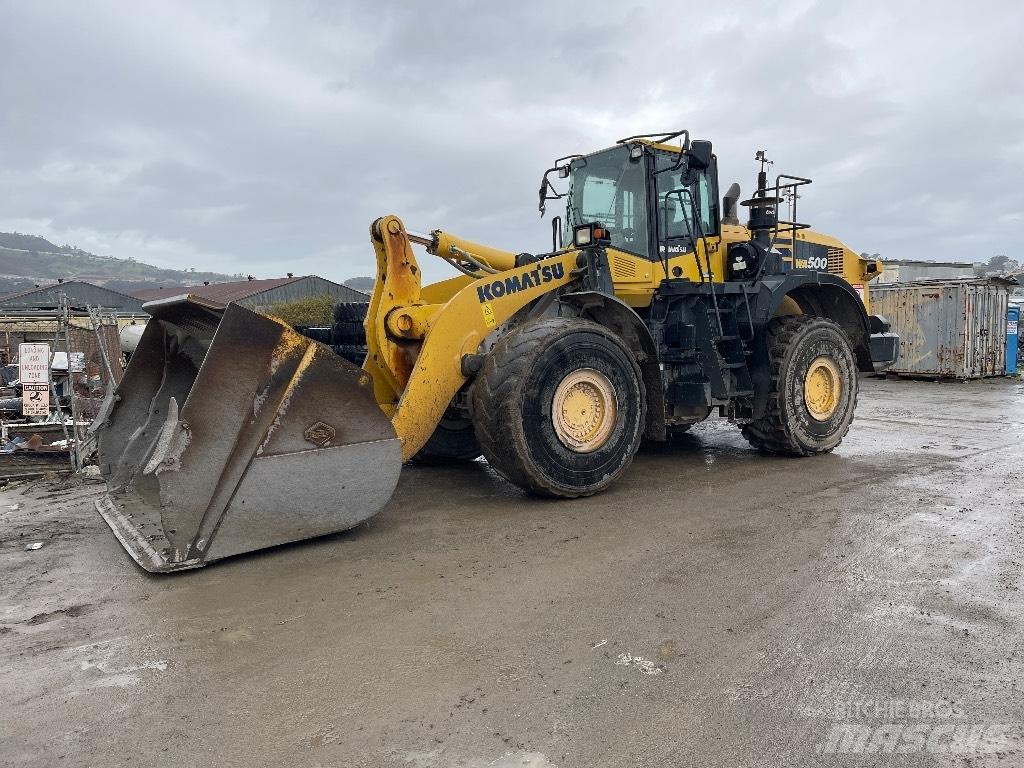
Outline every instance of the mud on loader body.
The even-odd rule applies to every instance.
[[[809,181],[781,176],[769,187],[763,164],[746,227],[735,219],[738,187],[718,198],[717,165],[710,145],[682,133],[636,136],[591,155],[565,157],[544,175],[540,201],[566,200],[564,227],[556,218],[551,253],[536,255],[504,251],[437,232],[410,234],[396,216],[382,217],[370,227],[379,276],[361,326],[346,318],[338,344],[366,343],[362,369],[287,325],[234,304],[222,310],[187,295],[146,305],[153,316],[119,387],[108,399],[97,423],[101,468],[110,490],[98,508],[128,551],[148,571],[192,568],[226,556],[350,528],[378,512],[394,491],[402,461],[468,461],[483,455],[497,472],[530,493],[576,498],[602,491],[626,471],[642,439],[666,440],[717,411],[738,424],[749,441],[760,450],[802,456],[830,451],[842,440],[854,415],[858,372],[883,366],[895,359],[896,341],[882,318],[868,317],[867,283],[879,269],[835,240],[795,222],[795,188]],[[462,274],[424,287],[413,243],[448,262]],[[779,220],[779,205],[788,193],[792,203],[790,221]],[[549,179],[552,173],[569,182],[561,193]]]

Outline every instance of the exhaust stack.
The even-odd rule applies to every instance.
[[[741,193],[741,189],[739,183],[732,183],[723,197],[722,223],[730,225],[739,225],[738,212],[737,206]]]

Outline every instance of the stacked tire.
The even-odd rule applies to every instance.
[[[356,365],[361,366],[365,360],[367,353],[365,330],[363,326],[369,305],[362,302],[340,302],[334,306],[331,347],[340,356]]]
[[[329,345],[332,343],[333,333],[331,326],[295,326],[295,330],[301,334],[315,341]]]
[[[416,463],[429,464],[447,464],[471,461],[482,454],[477,443],[471,419],[459,408],[450,407],[429,441],[413,459]],[[368,303],[341,302],[335,305],[331,333],[331,346],[338,355],[361,367],[367,355],[367,350],[364,323],[368,308]]]

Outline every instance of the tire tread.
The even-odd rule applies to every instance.
[[[793,435],[789,425],[783,415],[780,400],[780,382],[785,356],[793,342],[803,329],[812,324],[823,323],[830,325],[845,338],[845,334],[837,323],[827,318],[807,315],[794,315],[774,318],[768,328],[769,363],[771,368],[771,382],[766,412],[762,417],[741,426],[741,432],[746,440],[755,448],[763,452],[794,456],[808,456],[830,452],[835,446],[828,448],[817,448],[801,445]],[[851,409],[856,410],[858,391],[855,385],[852,397]],[[836,446],[844,439],[852,423],[852,418],[839,437]]]
[[[541,320],[511,331],[501,338],[487,356],[473,387],[474,428],[482,451],[492,468],[510,482],[536,495],[559,498],[575,498],[592,495],[603,489],[583,490],[567,489],[530,470],[521,459],[516,447],[525,445],[518,414],[523,381],[528,375],[534,359],[551,343],[552,337],[571,330],[587,330],[617,339],[612,333],[598,324],[569,317],[558,317]],[[642,381],[639,369],[632,354],[626,349],[627,355],[633,363],[638,381]]]

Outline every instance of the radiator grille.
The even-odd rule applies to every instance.
[[[842,248],[833,248],[829,247],[827,256],[828,272],[835,274],[843,274],[844,268],[844,252]]]
[[[625,281],[634,280],[636,277],[636,264],[634,260],[620,257],[613,257],[611,260],[611,269],[613,280]]]

